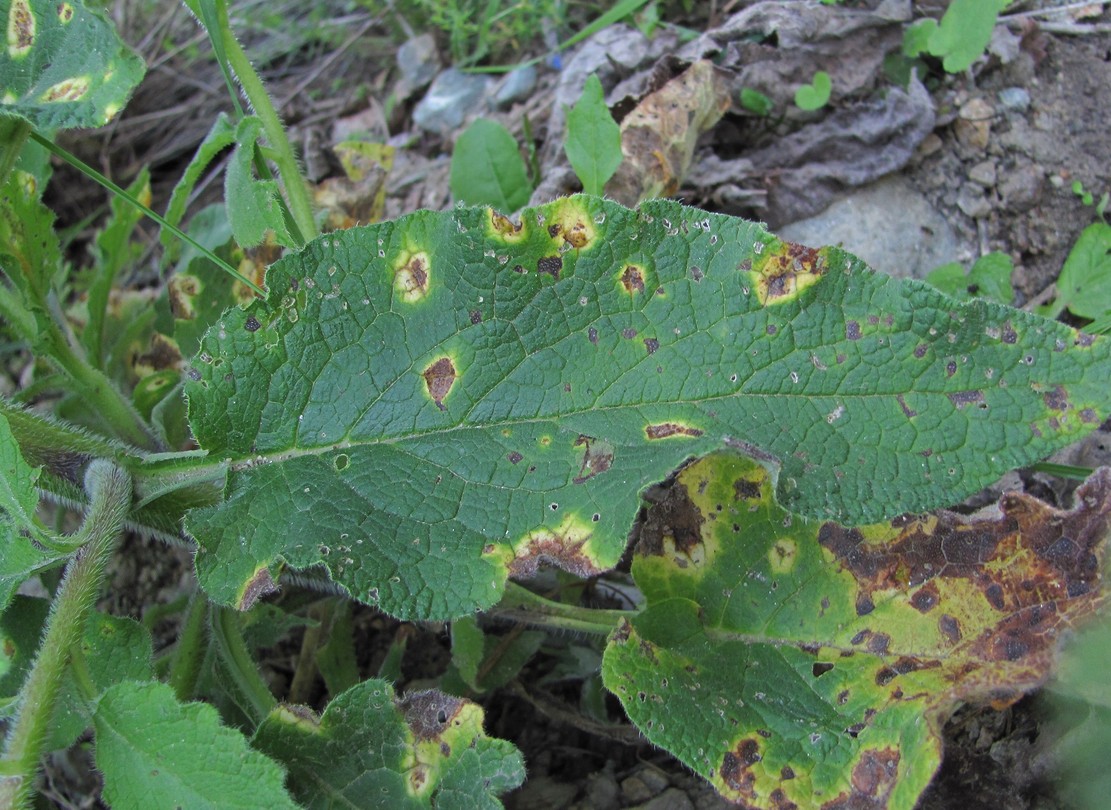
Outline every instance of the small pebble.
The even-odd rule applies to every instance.
[[[1018,112],[1022,112],[1028,109],[1031,103],[1031,99],[1028,91],[1021,87],[1009,87],[1002,90],[998,93],[998,97],[1001,104],[1005,109]]]
[[[647,801],[652,798],[655,794],[638,775],[632,775],[623,780],[621,784],[621,791],[626,801],[636,803],[642,803]]]
[[[986,188],[990,188],[995,185],[997,177],[997,172],[995,163],[989,160],[978,163],[969,170],[968,176],[970,181]]]

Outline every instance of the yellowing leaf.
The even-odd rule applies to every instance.
[[[904,516],[890,522],[855,528],[792,516],[774,501],[771,475],[755,461],[719,453],[684,469],[663,505],[650,513],[632,570],[649,603],[643,612],[614,632],[604,658],[604,679],[645,735],[712,782],[724,796],[752,808],[819,807],[911,808],[941,761],[941,727],[961,701],[1007,703],[1044,682],[1052,670],[1060,635],[1101,606],[1100,575],[1111,511],[1111,469],[1102,469],[1078,490],[1076,509],[1061,512],[1025,495],[1004,495],[996,512],[972,519],[946,512]]]

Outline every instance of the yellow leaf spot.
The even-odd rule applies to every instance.
[[[46,90],[41,97],[42,101],[47,103],[62,102],[72,102],[80,100],[89,90],[91,82],[89,78],[84,76],[70,78],[56,84]]]
[[[19,59],[26,55],[30,50],[34,43],[36,31],[36,21],[27,0],[13,0],[9,13],[7,40],[9,54],[12,59]]]
[[[428,254],[422,251],[405,251],[394,264],[394,289],[405,303],[416,303],[425,298],[429,291],[430,282],[431,264]]]
[[[560,198],[550,204],[547,210],[546,227],[549,236],[554,239],[560,239],[575,249],[582,250],[590,248],[594,243],[597,230],[593,217],[581,200],[573,198]]]
[[[527,230],[523,223],[515,223],[507,217],[491,208],[487,208],[487,235],[500,241],[511,244],[523,241],[527,235]]]
[[[71,21],[75,13],[74,8],[70,3],[60,3],[57,7],[57,13],[60,22],[64,25]]]
[[[795,299],[805,290],[820,280],[827,268],[824,252],[795,243],[775,241],[764,246],[759,258],[750,273],[759,303],[767,306],[784,303]]]
[[[601,572],[591,543],[594,531],[591,524],[583,521],[574,515],[568,515],[557,527],[551,528],[544,526],[530,531],[514,544],[515,558],[509,563],[509,575],[515,577],[532,577],[542,563],[551,564],[581,577],[593,576]],[[559,504],[550,504],[557,509]]]
[[[797,559],[798,547],[796,541],[790,538],[779,538],[772,546],[768,554],[771,570],[775,573],[784,574],[791,571]]]

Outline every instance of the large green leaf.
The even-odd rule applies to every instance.
[[[942,725],[962,700],[1009,702],[1049,677],[1059,636],[1101,605],[1100,570],[1111,511],[1111,469],[1102,469],[1079,490],[1076,510],[1061,513],[1025,495],[1005,495],[998,512],[975,520],[944,512],[900,517],[890,523],[852,529],[793,516],[775,503],[770,475],[761,465],[736,455],[716,454],[684,469],[663,506],[649,513],[632,571],[648,602],[644,611],[613,633],[603,661],[604,680],[642,732],[710,781],[723,795],[750,808],[827,807],[911,808],[940,763]]]
[[[13,115],[27,120],[37,129],[46,132],[61,128],[102,126],[112,120],[122,108],[145,72],[143,61],[121,41],[114,27],[100,12],[89,9],[79,0],[0,0],[0,11],[6,24],[6,47],[0,50],[0,115]]]
[[[299,568],[322,564],[351,595],[401,617],[450,618],[495,604],[509,575],[529,575],[542,560],[588,575],[618,562],[643,488],[668,476],[684,460],[728,445],[753,448],[779,461],[778,497],[792,511],[858,522],[954,502],[986,485],[1008,468],[1035,460],[1091,431],[1108,415],[1111,342],[984,300],[961,304],[923,283],[887,279],[838,248],[812,249],[779,240],[754,223],[656,200],[635,211],[593,197],[570,197],[524,212],[519,226],[487,209],[421,212],[387,223],[327,235],[269,268],[269,300],[227,312],[205,336],[187,382],[191,424],[200,445],[232,467],[225,503],[187,516],[187,529],[199,542],[197,566],[204,588],[219,601],[244,605],[267,588],[284,563]]]
[[[272,711],[257,730],[253,744],[289,767],[291,792],[306,808],[457,808],[461,810],[502,807],[496,796],[522,784],[525,772],[520,755],[510,743],[486,737],[482,729],[483,713],[478,705],[434,691],[415,692],[396,701],[390,684],[373,678],[355,686],[335,698],[320,718],[303,708],[282,706]]]

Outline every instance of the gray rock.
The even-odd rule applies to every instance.
[[[612,771],[612,767],[608,767],[602,771],[588,776],[584,800],[584,806],[595,810],[615,810],[620,804],[619,796],[620,792],[617,782]]]
[[[632,775],[623,780],[621,784],[621,790],[624,797],[628,802],[639,803],[645,802],[652,798],[655,794],[638,775]]]
[[[991,210],[990,201],[985,197],[983,188],[971,183],[964,183],[958,195],[956,203],[963,213],[974,219],[987,216]]]
[[[433,36],[429,34],[423,34],[407,41],[398,50],[396,60],[400,73],[400,86],[397,93],[405,98],[422,89],[430,83],[441,69],[441,64]]]
[[[896,276],[922,278],[936,266],[961,259],[962,247],[953,229],[942,215],[902,176],[892,176],[866,187],[834,203],[819,215],[778,228],[776,232],[782,238],[812,246],[841,245],[876,269]]]
[[[480,110],[483,98],[492,80],[487,75],[467,74],[454,68],[449,68],[438,75],[423,98],[416,106],[413,112],[413,122],[422,129],[435,134],[445,135],[460,128],[467,116]]]
[[[1005,208],[1013,212],[1020,212],[1028,210],[1036,203],[1040,196],[1044,185],[1045,174],[1042,168],[1034,164],[1024,164],[1005,174],[999,185],[999,191]]]
[[[1024,88],[1020,87],[1008,87],[998,92],[998,98],[1003,108],[1010,111],[1023,112],[1029,108],[1031,101],[1030,93]]]
[[[501,82],[494,95],[494,103],[500,109],[504,109],[519,101],[526,99],[535,89],[538,79],[537,68],[533,65],[527,65],[509,72]]]
[[[989,160],[977,164],[970,169],[968,175],[970,181],[986,188],[991,188],[996,184],[997,172],[995,162]]]

